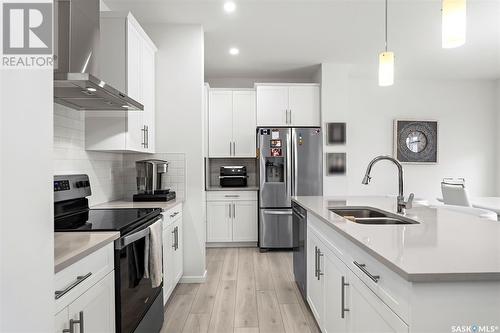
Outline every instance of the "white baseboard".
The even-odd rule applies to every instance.
[[[179,279],[179,283],[204,283],[206,280],[207,274],[207,270],[205,270],[204,274],[201,276],[182,276],[180,280]]]
[[[206,248],[225,248],[244,247],[257,247],[257,242],[207,242],[206,244]]]

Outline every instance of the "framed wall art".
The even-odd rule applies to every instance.
[[[438,161],[438,122],[433,120],[394,120],[394,157],[402,163],[425,164],[436,164]]]
[[[326,130],[327,138],[327,144],[330,145],[342,144],[346,144],[346,123],[334,122],[336,123],[326,123],[327,132]]]
[[[326,154],[326,158],[327,168],[326,166],[328,176],[343,175],[347,174],[346,173],[346,153],[328,153]]]

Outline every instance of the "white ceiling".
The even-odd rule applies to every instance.
[[[199,24],[203,25],[205,32],[205,69],[207,77],[295,78],[312,76],[316,69],[315,65],[325,62],[355,64],[353,75],[376,76],[378,56],[384,45],[384,0],[235,0],[238,10],[229,16],[222,10],[223,0],[104,0],[112,10],[131,10],[140,22],[155,23],[161,22]],[[396,55],[396,77],[417,78],[472,79],[500,79],[500,0],[468,0],[467,15],[467,41],[464,47],[446,50],[441,48],[441,0],[389,0],[389,47]],[[230,46],[240,47],[240,55],[235,57],[227,53]]]

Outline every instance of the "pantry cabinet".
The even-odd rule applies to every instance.
[[[307,126],[320,126],[320,86],[317,84],[256,84],[257,110],[257,126],[292,126],[296,127]]]
[[[110,11],[101,13],[100,24],[101,37],[100,76],[107,83],[144,105],[144,111],[90,111],[86,112],[85,130],[86,150],[107,151],[122,151],[155,153],[155,56],[157,48],[136,20],[131,13]]]
[[[209,152],[209,157],[256,157],[256,121],[255,98],[255,90],[249,90],[210,89],[209,94],[208,122]]]
[[[254,191],[214,191],[207,193],[207,242],[216,243],[247,242],[257,242],[257,193]]]
[[[183,233],[182,204],[179,204],[165,212],[163,212],[163,231],[162,235],[163,243],[163,282],[164,304],[166,304],[172,292],[180,280],[183,274]]]

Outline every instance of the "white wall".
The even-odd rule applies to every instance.
[[[184,234],[184,278],[192,277],[197,278],[204,276],[205,272],[205,241],[206,237],[205,210],[203,142],[203,103],[204,59],[203,28],[199,25],[152,24],[143,26],[158,48],[156,60],[156,150],[175,153],[185,153],[186,159],[186,199],[183,212]]]
[[[53,166],[54,174],[88,174],[91,184],[92,194],[89,198],[89,204],[94,205],[123,198],[124,192],[124,185],[125,179],[123,175],[123,154],[116,153],[85,151],[85,113],[81,111],[72,109],[58,104],[54,104],[54,159]]]
[[[500,129],[500,116],[500,80],[499,78],[496,82],[496,102],[497,122],[496,126],[497,130],[497,135],[496,139],[497,151],[497,158],[496,171],[500,170]],[[500,173],[497,173],[497,179],[496,177],[497,182],[496,195],[500,197]]]
[[[54,332],[54,269],[53,206],[52,191],[53,187],[52,168],[53,114],[53,74],[52,69],[22,69],[18,70],[0,70],[0,198],[0,332]]]
[[[345,194],[357,195],[368,194],[397,194],[397,172],[395,167],[383,161],[373,169],[373,180],[369,186],[360,184],[368,162],[377,155],[392,155],[393,145],[393,120],[399,118],[439,120],[439,163],[435,165],[405,165],[405,193],[414,192],[417,197],[435,198],[440,195],[440,182],[443,177],[466,177],[467,185],[472,195],[494,195],[496,190],[496,132],[495,85],[489,81],[422,81],[396,80],[394,86],[382,88],[377,85],[376,78],[370,79],[349,78],[349,66],[322,64],[322,123],[338,121],[347,123],[347,144],[343,146],[325,146],[325,152],[347,152],[347,176],[324,177],[324,191],[326,195]]]

